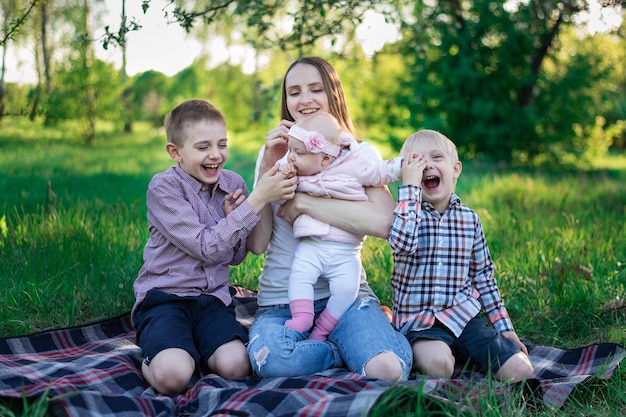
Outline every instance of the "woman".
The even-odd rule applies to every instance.
[[[259,278],[258,309],[249,337],[248,351],[254,373],[263,377],[306,375],[345,365],[352,371],[370,377],[394,381],[407,379],[412,365],[411,349],[407,339],[393,329],[380,307],[379,301],[366,282],[363,268],[361,268],[361,284],[357,299],[343,316],[326,341],[307,340],[307,335],[285,327],[285,321],[291,318],[288,296],[289,273],[296,244],[290,223],[300,214],[308,214],[326,223],[357,234],[366,234],[386,239],[393,219],[394,202],[387,188],[367,188],[368,202],[358,202],[314,197],[302,193],[282,206],[278,203],[266,206],[261,213],[262,219],[248,238],[248,249],[257,254],[267,251],[263,271]],[[281,123],[267,134],[265,145],[261,150],[257,161],[255,177],[259,178],[287,154],[288,130],[295,122],[319,111],[325,111],[337,118],[343,130],[356,137],[339,77],[333,67],[326,61],[317,57],[304,57],[294,62],[287,70],[282,84]],[[330,293],[327,280],[319,280],[315,287],[315,312],[317,317],[326,305]],[[360,143],[359,152],[380,160],[380,154],[370,144]]]

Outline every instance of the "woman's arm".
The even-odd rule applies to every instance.
[[[297,177],[288,175],[280,171],[278,165],[275,165],[259,178],[253,190],[248,197],[247,200],[252,208],[261,218],[260,222],[256,224],[248,236],[247,249],[255,254],[259,254],[265,251],[269,243],[271,237],[273,224],[272,213],[272,203],[281,200],[288,200],[294,197],[297,185]]]
[[[256,189],[260,178],[275,167],[276,163],[287,153],[287,138],[289,129],[294,123],[286,120],[282,120],[279,125],[267,133],[264,147],[260,150],[255,167],[254,189]],[[271,204],[268,204],[258,212],[262,220],[256,225],[248,236],[247,245],[248,250],[255,254],[261,254],[266,250],[272,237],[273,223],[273,214]],[[293,181],[295,190],[296,178]]]
[[[363,234],[387,239],[393,219],[394,200],[387,187],[367,187],[366,191],[369,201],[352,201],[320,197],[315,197],[305,193],[296,193],[295,197],[281,206],[278,213],[282,217],[291,223],[300,214],[307,214],[333,226],[357,234]]]

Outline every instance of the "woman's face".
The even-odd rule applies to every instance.
[[[308,64],[298,63],[285,75],[286,102],[288,111],[296,122],[320,111],[330,112],[329,106],[328,95],[319,72],[316,67]]]

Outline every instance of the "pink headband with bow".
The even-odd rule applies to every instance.
[[[295,125],[290,128],[288,135],[294,138],[303,142],[308,152],[314,153],[318,153],[322,152],[335,157],[339,156],[341,147],[326,140],[324,136],[318,132],[314,131],[309,131]]]

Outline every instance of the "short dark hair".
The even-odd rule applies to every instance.
[[[223,114],[213,105],[206,100],[198,99],[190,99],[183,102],[173,109],[165,118],[164,126],[165,126],[167,141],[181,147],[183,144],[185,129],[189,123],[194,123],[207,120],[208,121],[220,122],[226,124]]]

